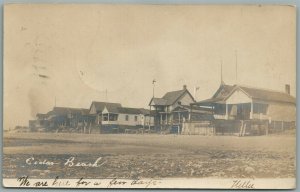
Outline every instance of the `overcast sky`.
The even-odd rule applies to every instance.
[[[5,129],[19,125],[28,125],[28,119],[34,119],[36,113],[45,113],[52,109],[55,103],[56,96],[56,106],[63,106],[89,108],[91,101],[101,101],[118,102],[127,107],[147,107],[152,95],[152,80],[156,79],[155,96],[161,98],[167,91],[180,90],[185,83],[192,94],[194,87],[200,87],[195,98],[199,100],[210,98],[220,84],[220,67],[223,62],[223,80],[228,84],[242,84],[251,86],[284,91],[284,84],[290,84],[292,96],[296,93],[295,89],[296,73],[295,8],[288,6],[162,6],[71,5],[10,5],[5,7],[4,24],[4,111]],[[236,57],[238,73],[236,81]]]

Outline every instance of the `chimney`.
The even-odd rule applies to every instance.
[[[285,93],[290,95],[290,86],[291,85],[287,84],[285,86]]]
[[[186,90],[187,88],[187,86],[185,85],[183,85],[183,90]]]

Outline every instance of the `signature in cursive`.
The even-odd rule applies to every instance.
[[[244,181],[240,180],[233,180],[233,183],[231,187],[233,189],[255,189],[254,185],[255,184],[250,181],[252,180],[242,180]]]

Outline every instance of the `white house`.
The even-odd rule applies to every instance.
[[[114,110],[114,109],[122,107],[123,106],[119,103],[102,102],[94,101],[93,101],[91,104],[89,111],[89,114],[95,116],[95,124],[97,125],[101,125],[102,121],[102,113],[105,107],[109,108],[110,110]]]
[[[231,86],[229,85],[221,84],[219,88],[212,98],[207,100],[201,101],[194,104],[201,106],[210,106],[213,108],[214,114],[215,119],[238,120],[266,120],[273,121],[294,122],[296,119],[296,98],[290,95],[290,89],[289,85],[286,85],[286,91],[284,92],[251,87],[247,86],[239,85],[235,85]]]
[[[136,108],[120,107],[114,108],[109,106],[105,106],[102,112],[102,125],[106,126],[107,125],[116,126],[114,127],[123,128],[129,128],[133,127],[140,128],[146,128],[150,126],[153,126],[153,121],[154,123],[153,117],[150,117],[150,111],[146,109],[140,108]]]
[[[155,122],[155,127],[160,129],[161,130],[165,130],[170,128],[174,125],[179,125],[185,120],[190,119],[190,104],[195,102],[194,98],[188,90],[186,86],[184,84],[183,89],[175,91],[168,92],[161,98],[157,98],[153,97],[150,102],[149,105],[153,110],[153,115]]]

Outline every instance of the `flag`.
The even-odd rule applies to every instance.
[[[156,80],[154,78],[152,84],[156,83]]]

